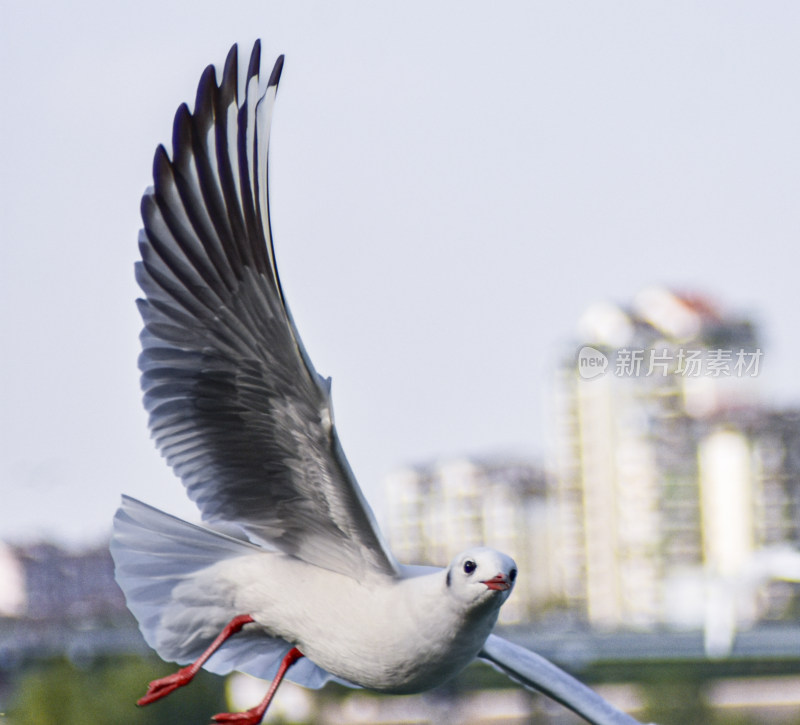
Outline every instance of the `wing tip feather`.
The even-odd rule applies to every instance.
[[[268,82],[268,87],[277,87],[279,83],[283,68],[285,56],[281,53],[276,60]]]
[[[247,78],[248,80],[259,75],[259,72],[261,60],[261,42],[259,38],[254,43],[250,58],[247,74]]]

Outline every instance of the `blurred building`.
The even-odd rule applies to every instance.
[[[17,617],[22,615],[27,607],[27,596],[24,567],[16,551],[9,545],[0,542],[0,617]]]
[[[640,294],[629,307],[604,304],[591,307],[581,321],[582,346],[569,352],[556,374],[554,390],[555,470],[550,493],[559,521],[557,527],[558,580],[566,601],[597,627],[646,626],[663,623],[691,626],[704,623],[711,602],[709,582],[733,580],[748,568],[759,551],[779,543],[798,542],[798,493],[800,489],[800,431],[796,415],[764,411],[758,404],[758,376],[763,362],[756,327],[750,320],[727,314],[705,299],[654,287]],[[794,595],[793,584],[742,595],[735,617],[746,619],[767,612],[780,615]]]
[[[6,545],[0,550],[0,616],[53,621],[101,619],[105,620],[128,616],[122,593],[115,581],[113,563],[107,546],[78,551],[69,551],[49,543],[40,543],[18,547]]]
[[[389,514],[386,529],[392,550],[401,562],[444,566],[457,554],[473,545],[486,545],[508,553],[517,561],[519,572],[514,594],[503,607],[500,621],[508,624],[528,620],[551,602],[555,592],[555,558],[552,552],[554,516],[547,498],[547,483],[542,469],[530,463],[505,460],[484,461],[473,459],[458,459],[425,466],[401,469],[389,474],[384,483]]]

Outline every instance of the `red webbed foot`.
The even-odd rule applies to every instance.
[[[138,705],[143,706],[151,703],[168,695],[178,688],[187,685],[197,673],[202,666],[223,644],[228,638],[237,633],[247,624],[254,621],[250,615],[239,615],[231,620],[216,638],[194,663],[171,675],[152,681],[149,685],[147,693],[137,701]]]
[[[287,671],[296,661],[304,656],[297,647],[292,647],[284,657],[266,695],[260,704],[246,711],[235,713],[220,713],[211,718],[218,723],[227,723],[233,725],[259,725],[263,718],[277,690]]]
[[[168,695],[180,687],[187,685],[191,680],[195,673],[191,667],[186,667],[173,674],[150,682],[146,694],[137,701],[137,705],[142,706],[147,705]]]
[[[217,723],[225,723],[233,725],[258,725],[262,720],[266,710],[258,706],[248,710],[234,713],[220,713],[212,717],[212,720]]]

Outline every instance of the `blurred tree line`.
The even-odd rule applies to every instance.
[[[176,725],[209,723],[212,714],[226,710],[223,678],[201,670],[189,687],[178,690],[165,699],[143,708],[137,707],[135,703],[145,692],[149,681],[174,672],[175,666],[155,658],[127,657],[98,658],[81,665],[62,658],[29,666],[13,677],[13,693],[4,717],[0,716],[3,725]]]
[[[215,713],[229,710],[225,692],[225,679],[201,670],[188,688],[179,689],[166,698],[141,709],[134,704],[144,693],[150,681],[174,672],[176,665],[162,662],[159,658],[128,655],[74,661],[64,657],[28,665],[7,679],[9,672],[3,673],[2,705],[6,710],[0,713],[0,725],[206,725]],[[636,715],[643,722],[655,722],[661,725],[762,725],[766,722],[779,722],[783,725],[800,725],[800,713],[785,709],[774,720],[774,710],[771,714],[710,707],[703,693],[707,680],[692,668],[664,666],[655,676],[639,678],[638,683],[644,698],[644,706]],[[426,695],[434,700],[442,698],[452,703],[471,692],[488,689],[502,692],[509,688],[509,680],[489,668],[480,665],[469,668],[456,680]],[[543,698],[535,698],[525,725],[585,725],[584,721]],[[340,718],[346,710],[340,707],[351,697],[371,697],[367,691],[330,686],[314,693],[315,701],[331,703]],[[317,709],[309,718],[308,725],[325,719]],[[271,713],[270,722],[284,722],[277,711]],[[439,708],[431,708],[432,718],[443,711]],[[508,725],[522,725],[522,721],[512,719]]]

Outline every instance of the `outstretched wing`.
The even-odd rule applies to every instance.
[[[478,656],[515,681],[530,689],[540,692],[559,702],[594,725],[641,725],[638,721],[615,708],[592,690],[544,658],[527,649],[512,643],[496,635],[490,635]]]
[[[356,576],[372,570],[395,576],[397,569],[342,451],[332,420],[329,381],[320,377],[309,360],[287,308],[278,275],[271,236],[267,191],[267,150],[270,120],[284,57],[278,59],[264,91],[259,88],[260,42],[256,42],[246,74],[243,99],[239,101],[237,47],[231,48],[218,86],[214,67],[208,67],[200,79],[193,113],[183,103],[174,118],[172,159],[162,145],[154,154],[154,184],[142,199],[141,262],[137,264],[137,279],[147,299],[138,301],[144,324],[140,362],[145,405],[153,438],[208,522],[237,524],[253,539],[325,568]]]

